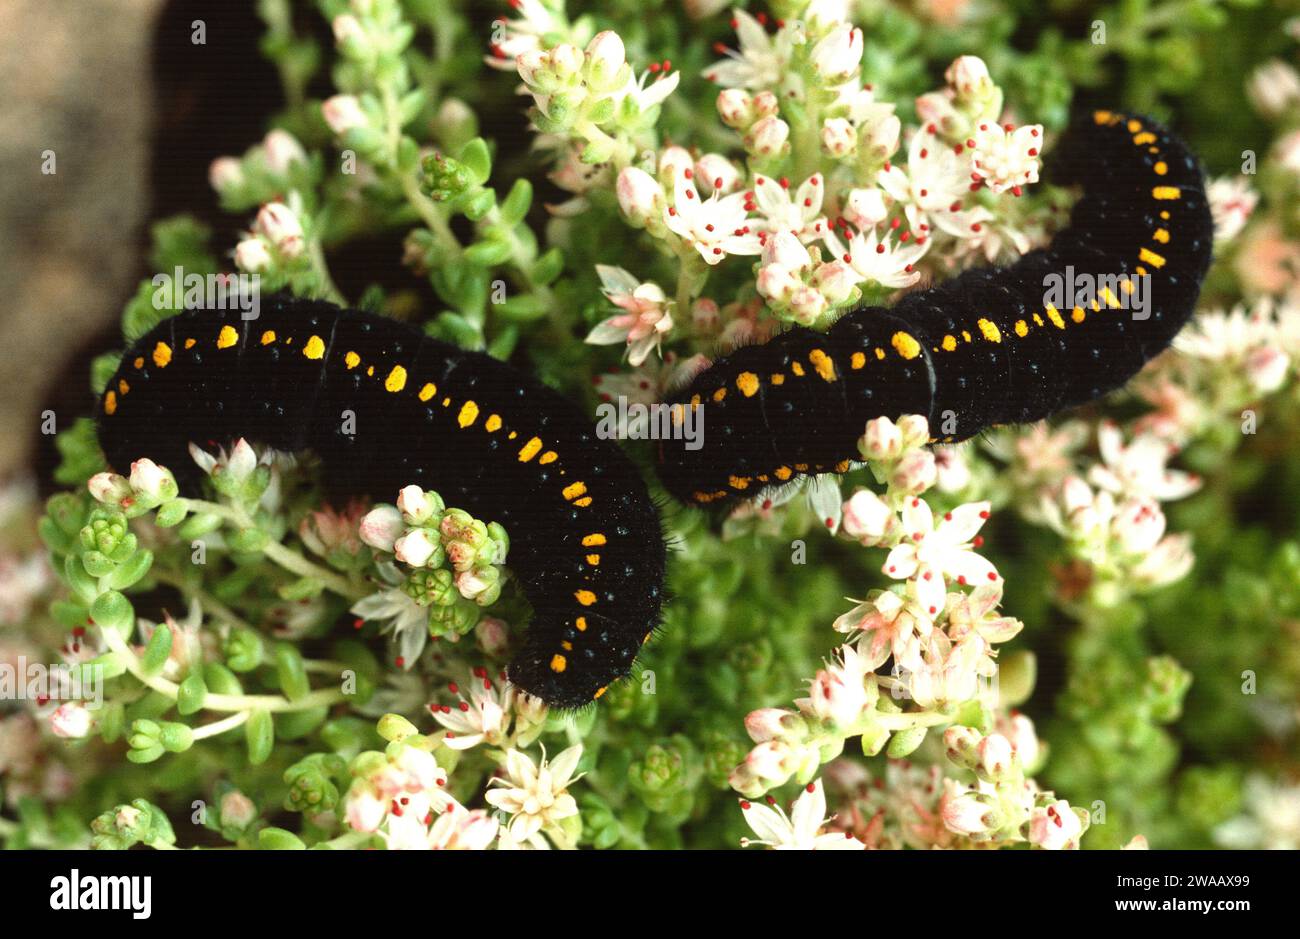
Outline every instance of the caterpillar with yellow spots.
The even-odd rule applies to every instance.
[[[972,269],[932,288],[907,294],[891,308],[860,308],[842,316],[826,333],[795,327],[765,344],[741,348],[717,361],[670,399],[675,408],[706,408],[703,445],[689,450],[680,439],[661,441],[659,474],[667,489],[681,501],[698,506],[726,505],[802,475],[848,470],[868,419],[925,414],[937,441],[961,441],[995,425],[1033,421],[1098,398],[1128,381],[1148,360],[1167,347],[1193,311],[1212,253],[1213,223],[1198,162],[1181,141],[1149,119],[1098,110],[1072,126],[1055,150],[1055,180],[1083,187],[1068,224],[1046,249],[1031,251],[1009,267]],[[1090,300],[1062,304],[1046,286],[1078,281],[1077,272],[1090,275]]]
[[[96,414],[101,445],[110,464],[122,471],[145,456],[173,470],[184,492],[194,493],[202,476],[188,454],[188,443],[222,444],[242,436],[283,451],[313,450],[321,457],[325,484],[331,492],[392,499],[407,484],[430,489],[477,517],[503,524],[511,538],[509,564],[533,610],[530,629],[507,671],[513,683],[557,707],[579,707],[599,697],[610,683],[628,674],[640,646],[659,623],[665,573],[665,544],[658,513],[640,473],[614,442],[600,439],[578,408],[542,383],[496,359],[439,342],[391,319],[282,295],[264,299],[260,318],[245,322],[236,311],[190,311],[165,320],[133,344],[99,399]]]

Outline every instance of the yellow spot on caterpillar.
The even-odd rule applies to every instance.
[[[1141,265],[1137,265],[1135,269],[1137,274],[1144,277],[1147,276],[1148,272],[1146,268]]]
[[[949,352],[954,351],[957,347],[957,342],[956,337],[949,335],[945,335],[941,344],[944,350]]]
[[[348,351],[345,356],[345,366],[350,370],[360,364],[360,356],[354,351]]]
[[[1169,220],[1171,214],[1166,210],[1162,210],[1159,214],[1161,219],[1165,220]]]
[[[1151,144],[1155,142],[1157,138],[1153,133],[1148,132],[1144,132],[1136,135],[1133,139],[1135,145],[1139,145]]]
[[[1162,244],[1167,244],[1170,239],[1170,234],[1166,229],[1160,228],[1153,233],[1153,240]]]
[[[1001,339],[1001,335],[996,325],[987,319],[982,318],[977,321],[977,325],[984,338],[988,341],[1000,343]]]
[[[834,468],[836,473],[844,473],[848,471],[851,465],[851,461],[845,460],[836,463]]]
[[[1071,316],[1072,320],[1077,323],[1082,323],[1085,319],[1085,312],[1083,308],[1076,305],[1073,309]]]
[[[836,374],[833,360],[822,349],[813,349],[809,355],[809,360],[820,377],[825,381],[830,382],[836,380]]]
[[[1028,324],[1023,320],[1017,320],[1014,325],[1014,329],[1017,336],[1022,338],[1026,336],[1028,332]]]
[[[1033,314],[1033,319],[1036,325],[1041,327],[1045,324],[1042,318],[1038,313]]]
[[[216,345],[218,349],[228,348],[235,345],[239,338],[238,332],[231,326],[225,324],[220,331],[217,340]]]
[[[774,474],[778,479],[784,481],[790,479],[792,475],[792,470],[787,466],[780,466],[775,469]]]
[[[809,465],[806,463],[797,463],[794,465],[794,469],[799,472],[807,472]]]
[[[596,603],[597,598],[595,594],[588,590],[577,590],[574,595],[576,600],[583,606],[590,606]]]
[[[1126,295],[1132,293],[1135,288],[1134,281],[1130,278],[1121,279],[1121,289]]]
[[[733,475],[729,477],[729,483],[732,488],[743,490],[749,487],[750,481],[749,477],[740,477]]]
[[[158,342],[155,347],[152,354],[152,359],[155,365],[160,368],[164,368],[170,363],[172,356],[172,350],[165,342]]]
[[[916,339],[909,334],[901,331],[893,334],[891,338],[891,344],[898,354],[904,358],[909,360],[915,358],[920,352],[920,346]]]
[[[1167,174],[1168,170],[1167,164],[1163,161],[1159,161],[1153,165],[1154,172],[1158,175],[1163,176]]]
[[[293,341],[293,337],[291,336],[287,338],[286,337],[285,344],[287,345],[291,345]]]
[[[104,412],[110,416],[115,413],[117,406],[117,398],[115,393],[111,390],[106,393],[104,400]]]
[[[187,338],[184,342],[184,349],[190,349],[196,344],[196,340],[193,338]]]
[[[499,415],[495,414],[491,414],[487,419],[485,423],[485,429],[489,432],[494,432],[500,429],[502,425],[502,421]]]
[[[575,482],[566,487],[562,490],[562,494],[565,499],[571,501],[577,497],[585,494],[587,490],[583,482]]]
[[[866,360],[864,353],[860,352],[854,352],[851,356],[850,361],[851,367],[854,371],[864,367]]]
[[[1110,111],[1102,111],[1100,110],[1093,113],[1095,123],[1099,125],[1104,124],[1110,121],[1112,114]]]
[[[797,376],[801,377],[806,373],[801,364],[802,363],[795,362],[791,366],[792,372]]]
[[[385,389],[391,393],[399,392],[405,387],[407,376],[407,372],[403,366],[394,366],[385,380]]]
[[[1137,119],[1133,119],[1128,122],[1127,127],[1130,133],[1136,134],[1142,130],[1142,125]]]
[[[567,666],[567,662],[564,656],[559,654],[555,654],[550,663],[551,670],[557,673],[563,673]]]
[[[436,386],[431,383],[426,383],[417,394],[420,401],[429,401],[436,393]]]
[[[539,463],[544,465],[553,462],[558,458],[558,454],[554,451],[548,451],[539,458]]]
[[[704,504],[710,503],[714,497],[709,494],[701,491],[697,491],[692,494],[693,499],[699,503]]]
[[[1152,191],[1153,197],[1157,200],[1178,200],[1181,196],[1181,191],[1178,187],[1166,186],[1157,186]]]
[[[726,388],[719,388],[714,393],[712,397],[715,402],[721,402],[726,396]]]
[[[130,387],[124,379],[120,379],[118,385],[118,390],[121,395],[125,395],[130,391]]]
[[[785,375],[781,373],[773,373],[770,378],[772,384],[778,386],[783,384],[785,380]]]
[[[599,699],[603,695],[606,693],[608,686],[603,686],[594,693],[593,700]]]
[[[971,334],[967,331],[963,330],[961,334],[964,341],[970,343],[972,340]]]
[[[542,449],[542,441],[536,437],[531,437],[525,444],[518,453],[518,460],[521,462],[528,462]]]
[[[759,482],[765,483],[769,481],[769,476],[766,474],[760,474],[756,477]]]
[[[1091,309],[1096,312],[1099,312],[1101,308],[1096,299],[1092,299],[1090,303]]]
[[[576,628],[580,631],[586,631],[587,627],[586,617],[580,616],[576,618],[575,623]]]
[[[317,360],[323,357],[325,350],[325,345],[321,337],[312,334],[302,348],[302,354],[309,359]]]
[[[1166,261],[1164,257],[1151,251],[1144,247],[1139,250],[1139,259],[1151,264],[1157,268],[1163,267]]]
[[[1054,305],[1046,304],[1045,311],[1050,321],[1059,329],[1065,329],[1065,324],[1059,312]]]
[[[477,404],[471,400],[465,402],[460,411],[458,417],[458,423],[461,428],[465,428],[473,424],[477,418],[479,411]]]
[[[600,555],[598,554],[594,553],[586,555],[586,562],[593,566],[598,566],[600,562]]]
[[[1120,308],[1120,301],[1110,289],[1109,287],[1103,287],[1100,292],[1103,299],[1110,308]]]
[[[571,651],[573,647],[572,643],[566,640],[561,642],[562,648],[566,651]]]
[[[690,398],[690,403],[692,410],[697,410],[701,403],[701,397],[699,394],[695,394]]]
[[[143,368],[144,361],[144,357],[137,357],[133,363],[134,368],[139,369]]]
[[[517,432],[511,431],[508,435],[508,439],[512,440],[517,438]]]
[[[601,533],[595,533],[584,536],[581,543],[585,547],[604,546],[607,542],[605,536]]]
[[[374,373],[374,366],[368,366],[366,373],[368,377],[373,377]]]
[[[739,374],[735,381],[737,388],[743,393],[745,397],[751,397],[759,390],[760,384],[757,375],[751,372],[746,371]]]
[[[878,360],[882,360],[887,356],[883,349],[879,347],[875,347],[873,351],[875,355]]]
[[[265,346],[274,343],[276,336],[275,332],[272,330],[265,330],[260,337],[260,344]]]

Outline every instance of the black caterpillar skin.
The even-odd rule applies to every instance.
[[[656,508],[638,471],[614,443],[600,439],[576,407],[540,382],[495,359],[437,341],[392,320],[323,303],[278,296],[264,300],[262,317],[244,322],[236,311],[192,311],[166,320],[133,345],[97,403],[99,438],[110,464],[120,469],[145,456],[173,470],[184,491],[193,493],[200,474],[187,452],[188,443],[224,443],[241,436],[290,452],[309,447],[321,456],[329,490],[391,499],[409,483],[438,491],[447,503],[504,526],[513,541],[508,561],[535,613],[524,645],[509,666],[510,681],[556,707],[577,707],[598,698],[610,683],[628,674],[638,650],[659,622],[665,572],[665,545]],[[348,411],[355,415],[355,433],[344,433]]]
[[[667,490],[689,505],[724,505],[800,475],[848,470],[868,419],[925,414],[937,439],[962,440],[994,425],[1033,421],[1099,397],[1125,383],[1153,356],[1165,349],[1190,316],[1211,258],[1213,227],[1198,163],[1181,142],[1150,120],[1100,110],[1069,131],[1056,150],[1055,178],[1063,184],[1081,184],[1084,194],[1073,210],[1069,227],[1057,234],[1049,248],[1029,253],[1007,268],[972,269],[935,287],[907,295],[891,308],[862,308],[842,316],[826,334],[796,327],[763,345],[744,347],[722,358],[671,399],[676,407],[707,408],[703,446],[692,452],[679,439],[661,442],[659,471]],[[1089,305],[1059,310],[1045,303],[1044,277],[1072,266],[1077,274],[1120,275],[1119,293],[1132,293],[1138,277],[1149,278],[1148,318],[1137,320],[1113,289]]]

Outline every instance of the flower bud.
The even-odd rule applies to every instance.
[[[409,531],[394,541],[393,550],[398,560],[413,567],[424,567],[440,547],[439,542],[431,536],[427,529],[417,528]]]
[[[587,82],[596,91],[608,90],[616,81],[625,63],[625,48],[622,40],[617,33],[611,30],[606,30],[595,35],[586,48],[588,63]]]
[[[798,323],[805,325],[809,325],[816,321],[827,309],[828,303],[824,295],[818,290],[810,286],[802,285],[790,296],[789,305]]]
[[[959,98],[967,98],[985,91],[992,83],[987,67],[979,56],[965,55],[956,59],[945,72],[945,80],[956,92]]]
[[[870,229],[885,219],[888,213],[881,189],[873,188],[857,188],[850,191],[845,199],[843,213],[845,218],[859,229]]]
[[[718,96],[716,103],[717,109],[724,123],[728,126],[738,130],[745,130],[752,124],[756,117],[753,98],[747,91],[732,88],[721,91]]]
[[[406,524],[414,526],[422,525],[444,510],[445,506],[437,493],[424,491],[419,486],[409,485],[400,490],[396,508],[402,513]]]
[[[113,505],[120,505],[122,501],[130,498],[133,494],[132,487],[126,478],[117,474],[109,472],[100,472],[91,477],[87,485],[92,497],[102,503]]]
[[[273,243],[280,252],[290,258],[299,256],[303,251],[302,227],[295,213],[281,202],[272,202],[263,206],[259,212],[255,224],[255,229]]]
[[[384,552],[394,551],[395,541],[406,528],[400,511],[394,506],[381,504],[373,509],[362,518],[359,529],[360,538],[368,545]]]
[[[209,182],[213,189],[219,193],[228,188],[239,185],[243,182],[242,160],[231,156],[223,156],[215,159],[210,163],[208,176]]]
[[[779,264],[769,264],[760,268],[756,281],[756,286],[759,294],[776,304],[787,304],[796,290],[805,285],[789,269]]]
[[[839,260],[819,265],[814,273],[814,282],[829,304],[841,304],[850,297],[859,279],[855,270],[848,264]]]
[[[240,270],[250,273],[262,273],[268,270],[273,262],[271,254],[265,242],[261,238],[254,237],[241,240],[235,247],[234,260],[236,265]]]
[[[278,128],[270,131],[263,140],[263,148],[268,168],[276,173],[284,173],[292,163],[305,161],[307,155],[295,137],[287,131]]]
[[[890,486],[901,492],[916,495],[932,488],[937,480],[937,470],[934,456],[931,451],[923,449],[915,449],[907,452],[899,461],[890,478]]]
[[[350,130],[367,126],[369,121],[362,109],[358,98],[351,95],[335,95],[322,103],[322,112],[325,122],[336,135],[342,135]]]
[[[159,466],[149,459],[142,459],[131,463],[130,486],[136,493],[151,502],[161,502],[175,498],[178,493],[178,487],[172,474],[168,469]]]
[[[753,710],[747,715],[744,722],[748,734],[755,743],[763,743],[787,736],[800,721],[794,712],[780,708],[770,707]]]
[[[695,163],[695,179],[712,191],[724,194],[737,189],[742,181],[741,173],[730,160],[720,154],[710,153],[702,156]]]
[[[902,435],[898,427],[887,417],[880,417],[867,422],[865,434],[858,447],[866,459],[882,461],[896,458],[903,451]]]
[[[227,792],[219,801],[219,820],[222,827],[237,830],[243,830],[253,821],[257,814],[255,805],[247,796],[238,790]]]
[[[830,156],[838,158],[850,155],[856,147],[857,140],[856,131],[852,124],[845,118],[831,118],[824,122],[821,131],[821,139],[823,147]]]
[[[755,119],[759,119],[776,115],[779,109],[779,99],[772,91],[762,91],[754,95],[752,102]]]
[[[829,84],[840,84],[855,78],[859,72],[863,49],[863,37],[861,29],[842,22],[813,47],[811,58],[814,70],[823,81]]]
[[[661,212],[664,199],[663,187],[653,177],[639,168],[628,166],[621,171],[618,177],[616,188],[619,205],[625,216],[637,227],[644,227],[651,218],[657,218]]]
[[[1012,748],[1008,739],[1000,734],[995,733],[984,738],[976,748],[980,767],[990,778],[997,779],[1010,767],[1013,756]]]
[[[843,504],[842,528],[848,535],[867,544],[878,542],[890,528],[894,518],[894,514],[887,504],[869,489],[860,489]]]
[[[767,156],[778,154],[786,145],[789,134],[789,125],[783,120],[774,116],[768,116],[759,120],[753,125],[749,134],[746,139],[752,151],[758,155]]]
[[[59,706],[50,716],[50,727],[53,733],[60,737],[70,739],[79,739],[89,735],[93,725],[93,718],[89,710],[79,702],[68,702]]]

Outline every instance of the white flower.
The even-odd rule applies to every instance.
[[[585,340],[589,344],[604,345],[626,342],[629,362],[634,366],[640,366],[652,351],[658,351],[664,335],[671,330],[674,324],[670,309],[672,305],[662,289],[652,282],[641,283],[627,271],[622,268],[605,265],[596,265],[602,284],[602,290],[607,298],[624,311],[603,321],[591,330]]]
[[[927,237],[932,222],[954,236],[969,228],[969,221],[961,209],[961,200],[969,190],[969,163],[960,157],[934,133],[923,127],[914,134],[909,145],[907,170],[892,163],[878,173],[877,182],[891,198],[902,204],[911,230],[919,238]]]
[[[820,670],[810,683],[809,697],[795,701],[801,710],[837,728],[846,729],[853,726],[868,706],[874,703],[874,687],[869,691],[865,682],[866,675],[872,671],[871,661],[850,644],[840,647],[840,661]]]
[[[387,587],[359,600],[350,608],[350,612],[363,620],[380,623],[381,632],[389,634],[397,647],[400,667],[408,671],[417,660],[424,649],[428,636],[429,613],[404,591],[395,587]],[[389,582],[401,581],[400,573],[394,579],[390,573]],[[386,572],[381,564],[381,573]]]
[[[270,462],[273,453],[268,448],[260,459],[253,448],[246,439],[240,437],[228,453],[222,448],[215,457],[192,443],[188,447],[191,457],[205,474],[212,476],[220,474],[237,486],[247,481],[260,463],[265,464]]]
[[[790,55],[791,33],[783,28],[770,37],[764,27],[747,12],[737,9],[732,12],[740,50],[722,49],[727,58],[712,64],[703,73],[706,80],[731,88],[761,89],[779,86],[784,78]]]
[[[882,239],[873,228],[853,234],[846,247],[829,228],[822,239],[833,256],[851,267],[859,282],[870,281],[886,287],[897,288],[909,286],[917,281],[920,275],[914,266],[929,249],[930,241],[925,238],[908,239],[911,243],[893,240],[887,233]]]
[[[510,4],[520,18],[513,20],[497,20],[503,27],[501,37],[491,47],[492,56],[485,57],[485,62],[491,67],[506,71],[514,71],[516,57],[526,52],[542,50],[542,36],[562,30],[565,25],[539,0],[515,0]]]
[[[504,767],[506,777],[493,777],[485,797],[490,804],[510,814],[509,830],[512,838],[522,842],[565,819],[578,814],[578,805],[567,788],[579,778],[573,775],[582,754],[583,746],[579,743],[563,751],[548,763],[544,754],[539,766],[524,753],[513,748],[507,751]]]
[[[811,176],[799,186],[792,197],[786,180],[778,181],[761,174],[756,174],[753,189],[747,196],[763,219],[758,225],[765,231],[772,234],[787,232],[796,236],[806,244],[818,239],[828,227],[821,210],[825,188],[823,176],[819,173]]]
[[[469,749],[485,741],[495,744],[500,743],[510,722],[516,697],[514,686],[504,682],[500,688],[485,676],[472,675],[467,683],[468,700],[459,685],[453,685],[460,699],[454,706],[434,706],[431,710],[436,721],[449,731],[444,740],[448,747],[458,750]]]
[[[467,810],[458,803],[453,803],[429,828],[427,836],[428,846],[435,850],[485,850],[498,838],[499,822],[482,810]]]
[[[1251,774],[1244,786],[1244,814],[1219,826],[1213,833],[1216,842],[1224,847],[1242,849],[1294,850],[1300,848],[1300,785],[1289,784],[1286,780],[1272,781],[1259,774]]]
[[[1050,850],[1077,849],[1082,830],[1082,822],[1066,800],[1058,800],[1044,807],[1035,808],[1031,814],[1028,841],[1042,848]]]
[[[613,96],[617,107],[626,99],[630,98],[636,105],[638,112],[644,112],[662,103],[678,86],[680,79],[680,71],[669,72],[653,69],[641,74],[639,79],[634,75],[629,77],[627,83]]]
[[[1162,586],[1179,580],[1190,571],[1194,563],[1194,555],[1191,549],[1191,536],[1186,534],[1172,534],[1166,536],[1147,552],[1130,573],[1133,580],[1141,586],[1150,588]]]
[[[975,174],[982,178],[983,183],[996,194],[1011,190],[1019,196],[1021,187],[1038,182],[1042,131],[1042,125],[1026,125],[1014,130],[1010,125],[1003,127],[990,121],[979,125],[974,134],[975,145],[971,152],[971,162]]]
[[[326,123],[336,135],[342,135],[355,128],[366,127],[370,122],[361,107],[359,99],[351,95],[335,95],[322,103],[322,114]]]
[[[1107,421],[1098,428],[1098,445],[1104,464],[1095,464],[1090,468],[1088,479],[1092,484],[1113,494],[1149,498],[1160,501],[1179,500],[1200,488],[1200,479],[1193,474],[1165,468],[1172,451],[1169,445],[1153,435],[1143,434],[1136,437],[1126,447],[1123,442],[1123,435],[1117,424]]]
[[[747,195],[739,191],[722,197],[717,191],[707,200],[701,199],[692,179],[693,171],[684,170],[675,174],[673,204],[665,208],[663,222],[676,234],[695,248],[708,264],[715,265],[731,254],[742,255],[755,255],[760,253],[761,247],[758,237],[747,223]]]
[[[766,845],[778,850],[864,850],[866,845],[844,832],[819,833],[827,822],[825,794],[821,781],[817,780],[807,785],[795,802],[789,817],[779,806],[770,807],[746,801],[741,802],[742,812],[746,822],[758,837],[754,839],[741,839],[742,846],[757,844]]]
[[[236,265],[240,270],[250,273],[262,273],[268,270],[273,262],[270,251],[266,243],[261,238],[251,237],[242,240],[237,244],[234,253],[234,260]]]
[[[1243,176],[1229,177],[1225,176],[1211,181],[1207,189],[1207,195],[1215,225],[1215,240],[1226,241],[1235,237],[1243,228],[1258,202],[1259,197]]]
[[[890,551],[882,570],[891,577],[911,580],[920,605],[931,615],[935,615],[943,608],[946,598],[946,578],[954,579],[961,584],[974,586],[999,580],[996,570],[989,561],[973,551],[972,540],[988,518],[990,505],[987,501],[962,505],[945,514],[936,525],[929,504],[917,497],[905,500],[901,514],[901,529],[904,533],[904,540]]]
[[[828,84],[837,85],[856,78],[859,73],[864,46],[862,30],[845,23],[840,23],[815,45],[810,56],[814,71],[819,79]]]

